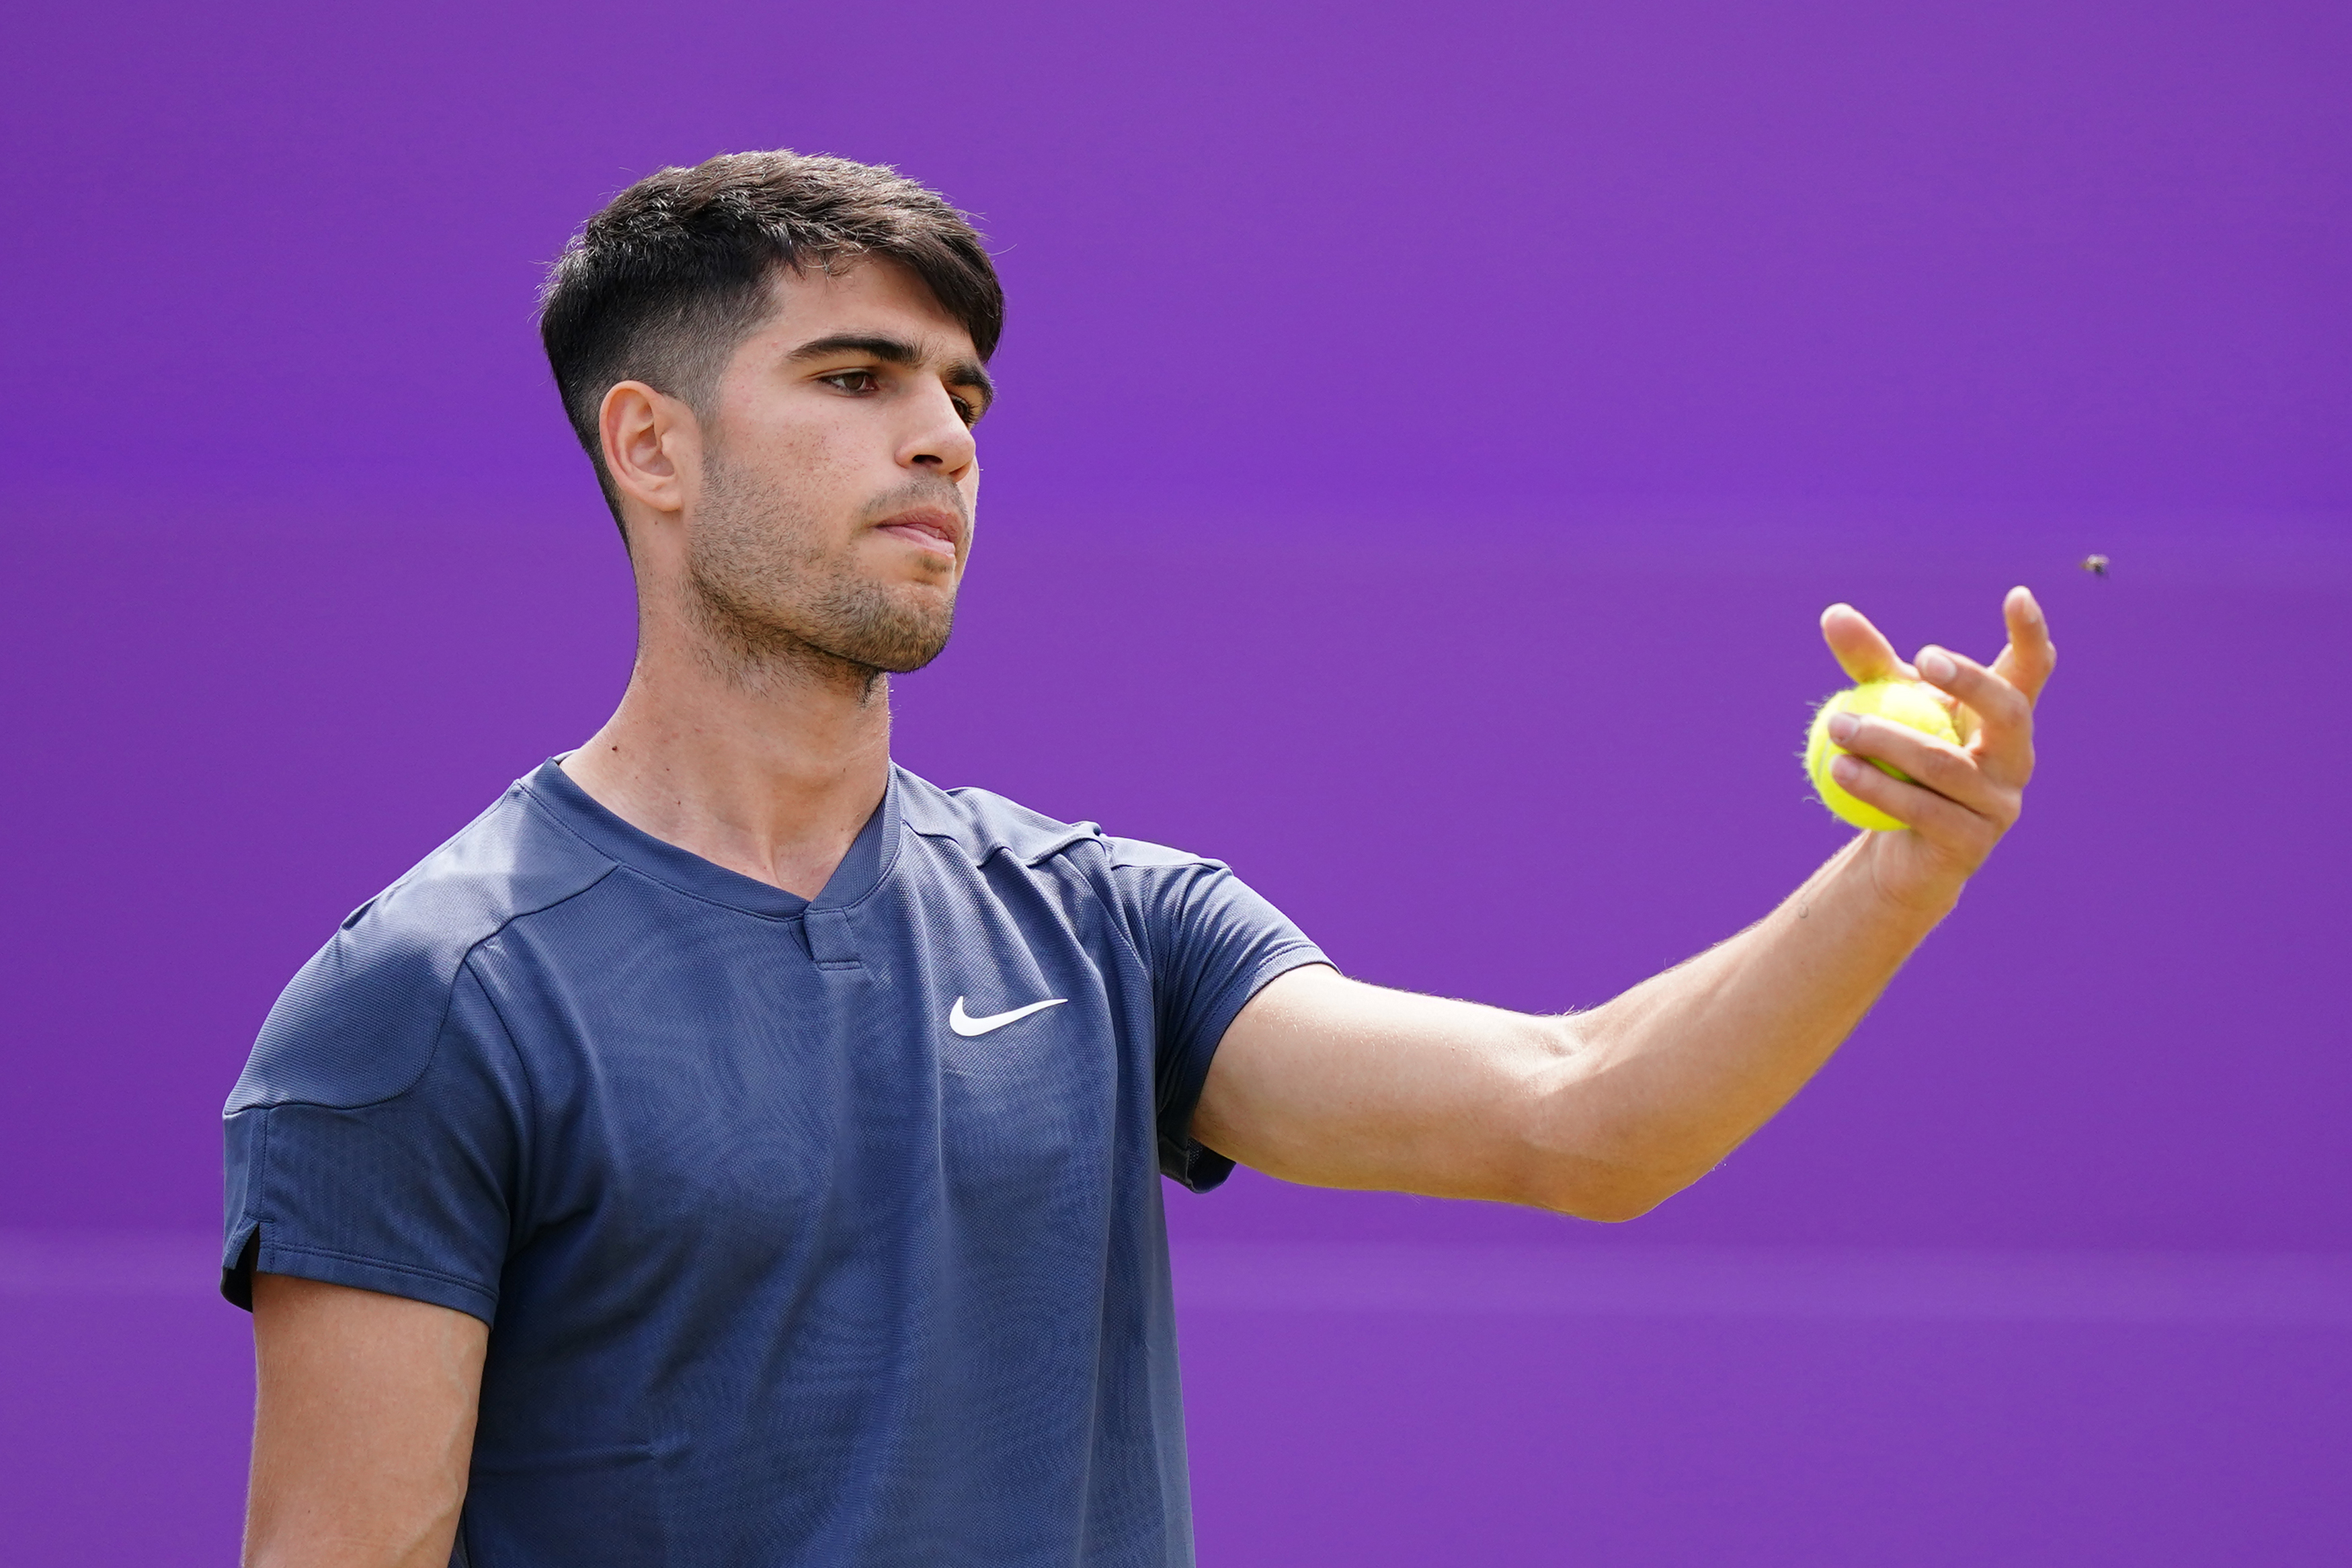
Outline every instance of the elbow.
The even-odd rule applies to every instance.
[[[1517,1160],[1521,1201],[1570,1217],[1605,1224],[1622,1224],[1643,1217],[1702,1176],[1714,1162],[1694,1164],[1680,1141],[1662,1136],[1654,1117],[1628,1107],[1621,1074],[1612,1074],[1588,1040],[1568,1032],[1564,1026],[1550,1042],[1554,1069],[1540,1080],[1521,1126]]]
[[[1549,1170],[1522,1201],[1575,1218],[1604,1224],[1620,1224],[1642,1218],[1689,1184],[1685,1181],[1662,1177],[1654,1174],[1572,1162],[1570,1168]]]
[[[1547,1103],[1524,1128],[1515,1156],[1516,1178],[1509,1197],[1521,1203],[1580,1219],[1616,1225],[1643,1217],[1685,1186],[1690,1179],[1642,1157],[1646,1151],[1582,1116],[1561,1117],[1562,1101]]]
[[[1664,1195],[1622,1196],[1612,1195],[1605,1197],[1584,1201],[1575,1207],[1560,1210],[1578,1218],[1598,1223],[1614,1225],[1622,1224],[1643,1218],[1664,1201]]]

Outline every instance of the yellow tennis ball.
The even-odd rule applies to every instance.
[[[1907,680],[1867,682],[1832,696],[1821,705],[1810,727],[1804,757],[1806,772],[1821,800],[1832,814],[1855,826],[1876,831],[1897,831],[1906,825],[1849,793],[1836,783],[1829,771],[1833,758],[1847,752],[1829,738],[1828,722],[1838,712],[1885,718],[1957,745],[1958,737],[1949,712],[1930,687]],[[1873,758],[1863,758],[1895,778],[1910,781],[1899,769]]]

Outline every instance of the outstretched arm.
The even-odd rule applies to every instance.
[[[488,1329],[479,1320],[438,1305],[289,1276],[257,1274],[253,1295],[258,1393],[245,1557],[248,1568],[440,1568],[448,1563],[467,1486]]]
[[[1294,971],[1268,985],[1234,1021],[1215,1056],[1194,1118],[1193,1134],[1211,1149],[1278,1177],[1307,1184],[1518,1202],[1599,1219],[1632,1218],[1704,1175],[1788,1101],[1845,1038],[2015,820],[2032,768],[2032,706],[2055,661],[2045,623],[2030,593],[2020,588],[2004,603],[2010,643],[1990,668],[1933,646],[1906,665],[1864,616],[1842,604],[1823,615],[1824,637],[1853,678],[1921,677],[1952,702],[1962,742],[1956,746],[1880,718],[1833,720],[1839,784],[1907,825],[1903,831],[1861,833],[1760,923],[1590,1012],[1542,1018],[1383,989],[1318,967]],[[1916,782],[1901,781],[1854,758],[1883,759]]]

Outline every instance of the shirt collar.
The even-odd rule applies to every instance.
[[[814,902],[719,865],[633,826],[593,799],[560,767],[566,753],[548,759],[518,783],[537,804],[602,854],[690,895],[768,918],[793,917],[807,911],[851,908],[871,894],[889,874],[898,855],[901,818],[899,769],[889,768],[884,796]]]

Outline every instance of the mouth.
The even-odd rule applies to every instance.
[[[937,507],[920,507],[894,515],[875,525],[878,531],[897,537],[921,550],[951,562],[955,559],[964,528],[962,518],[951,512]]]

